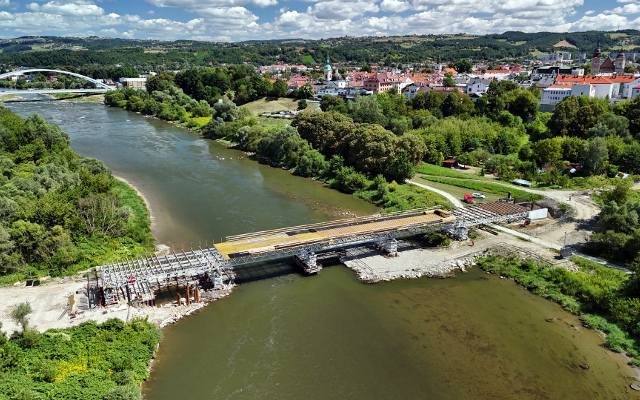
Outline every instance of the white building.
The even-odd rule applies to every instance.
[[[477,95],[486,93],[492,80],[480,78],[473,78],[467,83],[465,92],[469,95],[475,94]]]
[[[124,87],[136,89],[146,89],[146,85],[147,79],[146,77],[140,78],[128,78],[122,77],[119,81],[122,85]]]
[[[542,106],[551,106],[553,107],[559,103],[566,98],[572,95],[572,88],[567,85],[552,85],[542,90],[541,98],[540,102]]]

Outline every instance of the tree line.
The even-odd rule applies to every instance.
[[[464,59],[490,61],[505,59],[529,58],[533,51],[552,52],[557,49],[553,46],[564,39],[575,47],[574,53],[591,53],[598,42],[604,50],[619,46],[619,39],[604,31],[562,33],[541,32],[537,33],[509,32],[498,34],[469,36],[464,34],[450,35],[431,35],[399,37],[345,37],[316,40],[268,40],[233,43],[215,43],[188,41],[167,42],[155,41],[131,41],[123,39],[77,38],[46,38],[53,45],[75,46],[87,48],[83,50],[62,49],[47,51],[32,51],[32,45],[43,45],[35,39],[33,43],[23,40],[19,43],[8,42],[2,45],[9,51],[0,52],[0,65],[44,67],[60,66],[89,68],[93,65],[116,65],[131,66],[147,70],[172,70],[197,66],[240,64],[264,65],[280,62],[314,65],[325,59],[328,54],[334,62],[357,64],[375,63],[395,66],[402,63],[421,63],[429,60],[433,62],[440,60],[455,61]],[[616,35],[625,34],[628,45],[638,44],[640,36],[636,30],[616,31]]]

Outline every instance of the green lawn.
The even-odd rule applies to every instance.
[[[464,179],[488,179],[474,173],[470,171],[464,172],[463,171],[439,166],[432,164],[422,163],[416,167],[416,172],[421,174],[439,176],[450,177]]]
[[[292,119],[279,118],[259,117],[258,116],[258,121],[260,125],[267,126],[278,126],[291,125]]]
[[[289,98],[262,98],[243,105],[240,107],[248,109],[253,114],[257,116],[266,112],[289,111],[294,111],[298,109],[298,100]],[[307,100],[308,108],[312,110],[319,110],[319,103]]]
[[[240,107],[248,109],[251,113],[255,115],[259,115],[266,112],[289,111],[297,110],[298,106],[297,104],[297,100],[288,98],[283,98],[271,99],[263,98],[243,105]]]
[[[470,179],[465,179],[436,176],[418,176],[421,178],[430,182],[433,182],[455,186],[482,193],[498,195],[501,197],[505,197],[509,193],[518,200],[538,200],[542,198],[542,196],[532,194],[507,184],[504,184],[487,181],[478,181]]]

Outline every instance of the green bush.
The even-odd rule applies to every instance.
[[[82,399],[138,400],[140,396],[139,386],[148,376],[148,366],[159,340],[159,330],[153,325],[143,320],[134,320],[126,324],[120,321],[109,320],[103,324],[88,322],[72,328],[51,330],[41,334],[35,331],[27,331],[30,339],[26,342],[26,335],[18,335],[0,344],[0,398],[23,398],[59,400]]]

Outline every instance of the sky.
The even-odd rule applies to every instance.
[[[316,39],[345,36],[370,36],[445,33],[469,33],[474,34],[497,33],[513,30],[529,32],[640,29],[640,0],[69,0],[0,0],[0,37],[7,38],[29,35],[90,36],[167,40],[184,39],[215,41],[237,41],[257,39],[298,38]]]

